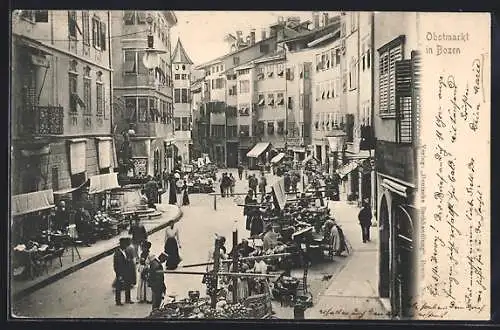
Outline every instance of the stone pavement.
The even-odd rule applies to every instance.
[[[341,202],[330,202],[329,206],[352,246],[353,251],[343,266],[332,278],[327,289],[319,298],[315,305],[305,311],[305,319],[390,319],[389,311],[378,296],[378,227],[371,227],[371,241],[367,243],[362,243],[361,232],[357,217],[359,210],[357,206]]]
[[[31,293],[72,273],[107,256],[112,254],[114,250],[119,244],[119,239],[128,235],[128,231],[122,231],[119,235],[107,240],[101,240],[89,247],[79,245],[78,250],[81,257],[80,260],[75,251],[73,260],[71,249],[67,249],[62,258],[62,268],[57,258],[49,267],[48,272],[31,280],[20,281],[14,280],[11,281],[11,295],[16,299]],[[162,204],[157,204],[157,210],[163,213],[159,218],[148,220],[142,220],[149,235],[164,228],[170,220],[178,220],[183,216],[180,208],[174,205]]]

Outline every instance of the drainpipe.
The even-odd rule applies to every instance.
[[[371,42],[370,53],[371,87],[371,101],[370,118],[370,122],[372,129],[373,134],[375,137],[375,127],[374,123],[375,111],[375,65],[374,67],[375,57],[374,53],[375,45],[375,30],[374,26],[375,20],[375,15],[372,11],[370,20],[371,28],[370,36]],[[377,211],[378,213],[377,204],[378,201],[377,196],[377,178],[375,166],[375,161],[371,169],[371,197],[372,213],[374,218],[377,219]],[[374,153],[374,159],[377,155]]]
[[[108,20],[107,24],[108,28],[107,34],[108,64],[110,69],[109,74],[109,102],[110,108],[109,112],[110,120],[110,133],[112,137],[113,153],[114,157],[113,158],[113,164],[114,162],[115,156],[117,161],[116,152],[116,146],[114,137],[113,118],[113,88],[112,53],[111,30],[111,13],[109,10],[107,16]],[[114,164],[115,167],[118,164]]]

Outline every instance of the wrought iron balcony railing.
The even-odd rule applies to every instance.
[[[22,115],[22,119],[20,122],[20,129],[19,131],[21,135],[62,135],[64,132],[64,108],[61,106],[32,106],[24,108]]]

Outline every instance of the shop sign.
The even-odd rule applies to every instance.
[[[392,142],[382,141],[377,141],[375,153],[376,157],[376,169],[378,173],[385,174],[410,183],[414,182],[415,176],[415,160],[413,146],[400,144]]]
[[[353,161],[343,166],[338,170],[338,174],[343,178],[344,177],[352,171],[356,169],[358,167],[358,163],[355,161]]]

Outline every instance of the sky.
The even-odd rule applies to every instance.
[[[229,33],[235,35],[237,30],[241,30],[244,38],[249,34],[253,27],[256,31],[256,40],[259,41],[261,37],[261,30],[278,21],[279,16],[297,16],[301,17],[301,21],[308,20],[312,20],[312,12],[304,11],[300,12],[286,11],[175,11],[178,21],[177,25],[172,29],[171,34],[173,42],[172,47],[174,48],[179,36],[182,43],[191,60],[197,65],[204,63],[223,55],[229,52],[229,47],[224,41],[224,37]]]

